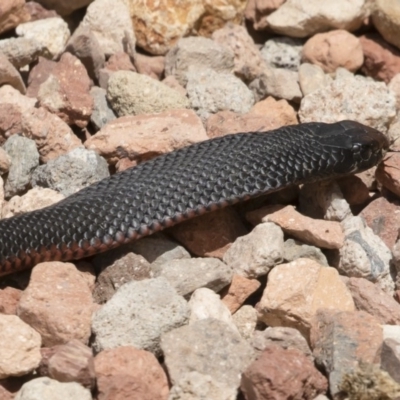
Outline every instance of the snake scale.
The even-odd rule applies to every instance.
[[[353,121],[342,121],[333,124],[309,123],[283,127],[269,132],[256,132],[233,134],[205,141],[162,155],[100,181],[51,206],[0,221],[0,276],[30,267],[40,262],[51,260],[74,260],[107,250],[171,226],[185,220],[229,205],[292,185],[341,176],[370,168],[381,160],[388,147],[388,141],[381,132]]]

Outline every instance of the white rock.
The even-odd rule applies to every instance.
[[[264,45],[260,50],[262,58],[273,68],[280,68],[297,71],[300,65],[301,57],[301,53],[303,45],[303,40],[296,39],[288,37],[275,37],[266,41]]]
[[[299,82],[301,90],[304,96],[305,96],[313,92],[326,86],[332,82],[332,79],[329,75],[325,74],[320,66],[307,63],[304,63],[300,65],[298,72],[299,72]]]
[[[233,321],[236,327],[243,338],[248,340],[252,338],[254,332],[257,324],[258,318],[258,314],[255,308],[250,305],[244,305],[236,311],[233,315]]]

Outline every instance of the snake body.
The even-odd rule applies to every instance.
[[[31,267],[42,261],[77,259],[107,250],[163,229],[195,216],[263,194],[275,191],[291,185],[335,177],[367,169],[379,162],[388,146],[387,139],[378,131],[352,121],[344,121],[333,124],[308,123],[284,127],[273,131],[234,134],[201,142],[152,159],[87,187],[56,204],[45,208],[0,221],[0,275]]]

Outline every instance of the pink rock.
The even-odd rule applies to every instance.
[[[271,208],[267,206],[267,207],[260,209],[255,212],[262,222],[273,222],[278,225],[288,234],[300,240],[305,243],[319,247],[331,249],[338,249],[342,247],[344,243],[344,234],[341,226],[339,222],[333,221],[317,220],[305,216],[297,212],[293,206],[287,206],[279,210],[270,212]],[[262,216],[263,212],[265,216]],[[251,213],[249,217],[251,219]]]
[[[398,231],[400,224],[400,203],[396,201],[390,202],[385,197],[381,197],[371,202],[360,214],[366,221],[368,226],[372,229],[374,233],[380,237],[388,247],[390,250],[396,242],[398,235]]]
[[[134,64],[138,73],[147,75],[155,79],[160,80],[164,72],[165,66],[165,56],[149,56],[138,53],[135,53],[134,60]]]
[[[25,7],[25,0],[2,0],[0,18],[0,33],[2,33],[12,29],[16,27],[21,23],[26,22],[30,20],[30,16],[28,12]]]
[[[8,137],[14,134],[21,132],[22,129],[21,124],[22,115],[22,111],[18,105],[6,103],[4,104],[0,104],[0,145],[4,144]]]
[[[254,30],[263,30],[269,26],[265,18],[267,16],[280,7],[286,0],[248,0],[245,11],[245,18],[252,22]]]
[[[100,352],[94,359],[97,380],[98,394],[98,400],[123,400],[128,398],[146,400],[167,400],[169,391],[167,378],[163,369],[153,354],[147,351],[137,349],[131,346],[124,346]]]
[[[123,52],[112,54],[105,64],[105,68],[111,71],[112,71],[126,70],[136,72],[136,69],[131,60],[128,54]]]
[[[390,81],[388,85],[388,88],[395,94],[396,100],[396,109],[399,110],[400,108],[400,73],[394,75],[392,79]],[[398,149],[393,149],[396,150]]]
[[[297,399],[314,400],[318,394],[326,393],[328,386],[327,379],[317,370],[312,362],[302,353],[296,349],[287,349],[274,345],[269,345],[261,354],[246,370],[242,375],[241,388],[246,400],[257,400],[272,399],[276,400]]]
[[[127,157],[133,160],[141,161],[197,142],[208,139],[201,121],[193,110],[179,109],[152,115],[125,116],[114,120],[109,123],[85,142],[86,148],[94,150],[107,159],[110,164],[114,164],[121,158]]]
[[[350,33],[344,30],[335,30],[325,33],[316,34],[307,41],[303,47],[302,54],[302,61],[318,65],[326,72],[335,72],[337,68],[342,67],[347,69],[352,72],[356,71],[363,65],[363,51],[359,39]]]
[[[358,176],[354,175],[350,175],[338,180],[337,181],[344,198],[350,205],[360,205],[364,204],[370,200],[369,189],[366,183]]]
[[[260,287],[261,283],[256,279],[251,279],[244,277],[240,275],[234,274],[231,282],[228,288],[223,290],[221,294],[221,298],[222,302],[226,305],[232,314],[233,314],[242,306],[246,299]]]
[[[56,62],[40,56],[36,65],[35,64],[29,73],[28,80],[27,96],[35,98],[38,96],[38,92],[41,84],[46,81],[53,70],[57,64]]]
[[[56,114],[68,124],[74,124],[82,128],[88,124],[93,106],[93,100],[89,93],[91,85],[91,81],[84,66],[81,61],[70,53],[64,53],[48,77],[40,86],[38,93],[38,97],[41,106]]]
[[[188,250],[196,256],[205,257],[215,257],[221,259],[230,245],[237,237],[245,235],[247,231],[237,213],[232,208],[226,208],[205,215],[198,218],[194,218],[177,225],[171,228],[170,232],[174,238],[184,246]]]
[[[42,5],[37,2],[33,1],[29,1],[29,2],[25,4],[25,8],[28,12],[30,15],[30,21],[34,21],[42,19],[49,18],[57,17],[59,15],[53,10],[48,10],[42,6]]]
[[[6,84],[10,85],[24,94],[26,91],[25,85],[19,72],[8,60],[1,52],[0,54],[0,85]]]
[[[400,72],[400,50],[386,42],[379,34],[368,34],[360,37],[360,41],[364,55],[364,63],[362,67],[362,71],[365,75],[373,77],[376,80],[382,80],[388,83],[396,74]]]
[[[400,153],[394,152],[390,152],[386,154],[385,159],[379,165],[376,171],[376,179],[385,187],[398,196],[400,196]]]
[[[0,290],[0,313],[11,315],[15,315],[16,314],[17,306],[21,296],[22,292],[21,290],[11,287],[7,287],[2,290]]]
[[[73,339],[77,339],[83,343],[87,343],[91,330],[91,321],[93,301],[91,291],[86,280],[73,264],[57,262],[44,262],[36,266],[32,271],[31,279],[27,288],[23,293],[17,309],[19,317],[41,334],[44,346],[53,346],[57,344],[63,344]]]

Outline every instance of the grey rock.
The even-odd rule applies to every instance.
[[[71,195],[82,188],[109,176],[108,164],[104,158],[100,156],[94,151],[79,147],[50,161],[46,164],[38,167],[34,172],[32,178],[32,185],[51,188],[67,196]]]
[[[285,262],[290,262],[296,259],[301,258],[309,258],[316,261],[322,265],[329,266],[326,257],[318,247],[307,245],[293,239],[287,239],[284,244],[284,252],[283,257]]]
[[[299,103],[302,97],[302,93],[299,85],[298,74],[297,72],[281,68],[266,68],[260,76],[250,83],[249,87],[252,91],[256,100],[257,101],[261,100],[268,96],[272,96],[278,99],[283,99]]]
[[[301,53],[304,42],[304,40],[287,37],[275,37],[265,42],[264,46],[260,49],[262,58],[273,68],[282,68],[294,71],[298,71],[301,59]]]
[[[30,184],[32,175],[35,169],[39,164],[39,153],[33,140],[17,135],[13,135],[4,143],[3,148],[7,153],[11,159],[11,163],[6,183],[4,187],[5,193],[5,197],[9,198],[17,194],[20,194],[28,188]]]
[[[143,256],[151,265],[152,271],[156,274],[160,270],[160,266],[166,262],[177,259],[190,259],[191,257],[188,251],[182,246],[166,237],[161,233],[153,235],[141,239],[132,243],[131,247],[132,251]]]
[[[185,259],[168,261],[161,265],[157,276],[161,276],[165,277],[181,296],[188,296],[200,287],[205,287],[217,292],[219,291],[230,283],[233,275],[232,268],[216,258],[195,258],[191,259]]]
[[[203,120],[207,119],[211,113],[216,113],[220,111],[228,110],[243,114],[248,112],[254,104],[254,95],[240,79],[229,73],[220,73],[210,69],[195,69],[191,68],[187,74],[188,82],[186,87],[191,106]]]
[[[62,383],[47,377],[41,377],[29,381],[24,384],[14,398],[16,400],[77,400],[75,399],[84,400],[92,400],[92,398],[90,390],[85,388],[79,384],[75,382]]]
[[[301,90],[304,96],[309,94],[328,85],[332,82],[332,78],[324,72],[320,66],[307,63],[302,63],[299,67],[298,71],[299,73],[299,82]]]
[[[14,66],[18,69],[23,67],[37,60],[39,56],[49,57],[49,53],[47,49],[44,44],[40,43],[36,40],[27,38],[19,37],[21,38],[12,38],[0,40],[0,50]]]
[[[93,346],[96,351],[129,345],[153,352],[156,356],[160,355],[160,335],[186,323],[189,315],[189,307],[183,297],[178,295],[175,290],[164,277],[140,281],[131,281],[122,286],[106,304],[93,315],[92,330],[95,337]]]
[[[106,90],[97,86],[93,86],[90,91],[90,95],[92,96],[93,100],[93,110],[90,119],[91,123],[97,131],[101,129],[104,125],[117,118],[115,114],[109,105],[106,96]]]
[[[112,74],[108,82],[107,97],[113,109],[119,117],[127,115],[150,114],[158,113],[172,109],[189,108],[189,100],[177,91],[158,81],[146,75],[139,74],[135,72],[121,70]]]
[[[174,47],[166,54],[165,61],[165,76],[173,75],[183,87],[187,85],[187,73],[190,67],[201,68],[208,68],[218,72],[228,73],[232,72],[234,65],[234,53],[227,47],[207,38],[201,37],[190,37],[180,39]]]
[[[400,341],[392,339],[387,339],[383,341],[381,353],[381,369],[389,373],[390,376],[398,383],[400,383]]]
[[[244,339],[248,340],[252,337],[256,327],[258,319],[258,314],[255,308],[250,305],[244,305],[235,312],[232,317],[235,325],[241,335]]]
[[[202,319],[190,325],[181,327],[170,331],[161,336],[161,347],[164,354],[166,367],[172,383],[179,382],[186,373],[194,371],[202,374],[212,376],[214,380],[220,384],[233,388],[237,388],[240,384],[240,375],[247,367],[253,359],[253,351],[251,347],[245,340],[241,338],[240,334],[231,329],[227,324],[221,321],[213,319]]]
[[[238,238],[225,253],[223,260],[226,264],[232,267],[235,273],[250,278],[256,278],[260,276],[265,275],[277,264],[281,263],[283,259],[284,244],[283,237],[283,233],[282,229],[273,223],[268,222],[259,224],[249,234]]]

